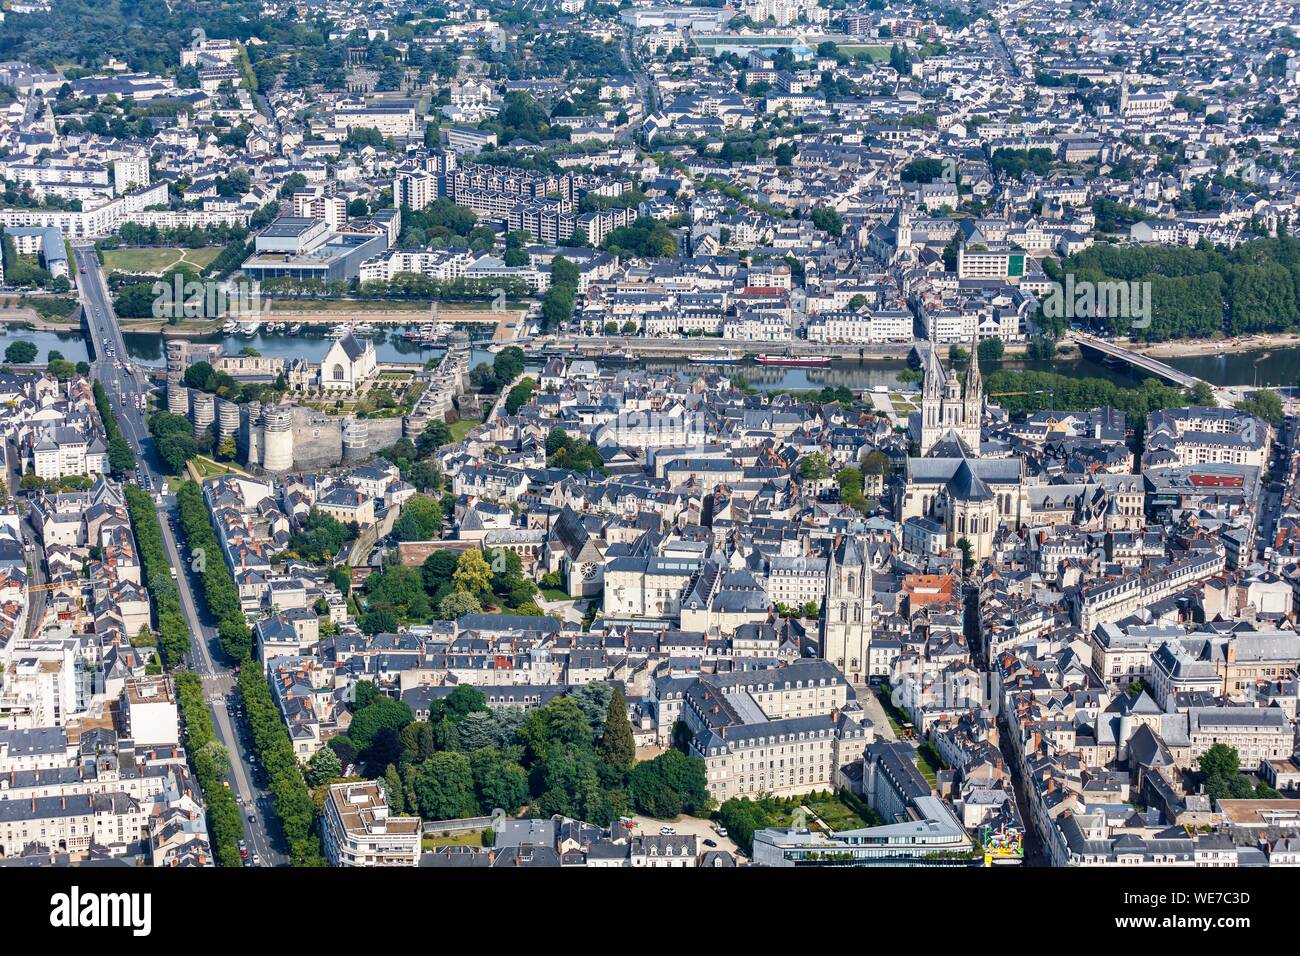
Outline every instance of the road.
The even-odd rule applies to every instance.
[[[200,676],[219,739],[231,754],[232,772],[226,776],[240,804],[250,859],[256,853],[265,865],[287,865],[287,860],[269,792],[258,785],[251,761],[252,752],[232,721],[226,701],[234,686],[235,675],[213,651],[218,639],[216,628],[204,622],[195,596],[196,582],[188,562],[183,560],[173,525],[179,521],[174,496],[157,496],[166,479],[158,467],[144,412],[138,405],[140,396],[148,395],[149,386],[143,370],[127,360],[125,344],[93,245],[73,245],[77,269],[77,283],[90,334],[89,344],[95,358],[91,373],[101,381],[114,408],[117,423],[138,457],[136,484],[155,493],[166,551],[171,565],[181,571],[176,575],[182,610],[195,642],[188,664]]]
[[[636,83],[639,93],[639,99],[647,115],[655,111],[656,107],[655,97],[651,87],[649,76],[644,69],[634,49],[635,37],[635,28],[629,25],[626,30],[620,45],[620,53],[625,67]],[[630,124],[629,129],[633,128]]]
[[[1290,462],[1295,437],[1285,421],[1277,430],[1269,464],[1266,472],[1275,477],[1275,481],[1265,483],[1257,516],[1255,536],[1255,559],[1267,560],[1266,555],[1272,548],[1282,510],[1282,490],[1289,474]]]

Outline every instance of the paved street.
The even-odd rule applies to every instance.
[[[876,735],[879,739],[887,741],[896,741],[897,737],[879,700],[873,689],[868,686],[856,686],[856,690],[858,699],[867,717],[874,725]]]
[[[265,865],[282,865],[288,862],[277,826],[267,826],[275,820],[270,792],[257,786],[251,760],[253,754],[237,731],[225,702],[235,682],[234,672],[221,663],[216,628],[204,622],[195,593],[198,583],[182,555],[172,524],[179,521],[173,495],[159,496],[166,478],[158,467],[144,412],[137,407],[138,396],[147,394],[149,387],[143,371],[128,360],[124,342],[93,246],[76,244],[77,283],[90,332],[90,346],[93,354],[92,375],[103,383],[120,427],[136,454],[140,467],[134,482],[153,491],[158,502],[164,543],[171,565],[179,570],[177,581],[183,613],[192,633],[194,649],[187,664],[203,681],[218,737],[231,754],[232,770],[227,779],[240,802],[250,857],[256,852]]]

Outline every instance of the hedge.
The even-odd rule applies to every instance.
[[[318,836],[313,832],[314,818],[314,805],[285,726],[272,697],[268,680],[260,666],[251,660],[244,660],[239,679],[239,686],[254,744],[268,775],[276,812],[281,821],[286,841],[290,849],[290,859],[293,866],[325,866]]]
[[[222,866],[243,866],[238,844],[243,834],[240,811],[232,791],[224,786],[212,755],[204,748],[218,740],[204,696],[201,678],[191,671],[175,674],[174,681],[179,705],[186,729],[186,747],[195,776],[203,793],[207,814],[209,838],[218,862]]]
[[[231,661],[239,661],[250,655],[252,648],[252,635],[244,615],[238,591],[212,525],[211,516],[201,490],[194,481],[184,481],[178,487],[176,493],[177,504],[191,556],[203,552],[205,559],[204,571],[201,575],[206,602],[209,610],[218,623],[218,631],[223,649]]]
[[[134,529],[141,560],[145,585],[153,597],[155,604],[160,648],[165,662],[169,668],[175,667],[192,649],[191,635],[181,611],[176,584],[171,575],[171,564],[166,554],[157,513],[152,497],[137,486],[127,484],[124,489],[128,510]]]

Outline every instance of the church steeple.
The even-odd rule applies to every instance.
[[[982,400],[982,381],[978,359],[978,349],[979,343],[978,328],[972,338],[968,370],[965,382],[964,397],[966,402],[978,402]]]

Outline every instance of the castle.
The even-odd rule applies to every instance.
[[[276,403],[239,403],[184,385],[184,370],[195,361],[205,360],[234,377],[285,375],[292,390],[296,376],[309,376],[341,382],[377,373],[373,344],[342,344],[350,335],[334,343],[320,367],[298,359],[224,355],[221,345],[202,345],[174,339],[167,342],[167,411],[189,418],[196,440],[211,426],[216,446],[234,438],[238,459],[254,469],[275,474],[297,469],[322,468],[359,462],[403,437],[414,440],[435,420],[445,420],[454,400],[464,389],[469,366],[469,339],[462,333],[455,337],[436,369],[417,373],[428,378],[428,384],[411,413],[401,417],[359,418],[353,415],[330,415],[290,401],[287,397]]]

